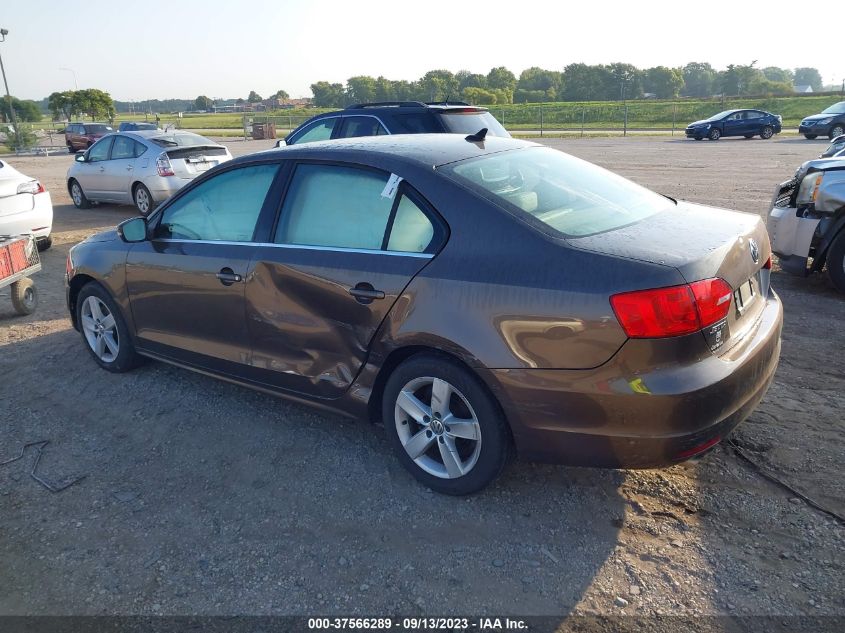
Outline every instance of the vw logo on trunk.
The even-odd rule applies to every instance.
[[[749,243],[751,258],[756,265],[759,261],[759,248],[757,243],[754,239],[750,239]]]

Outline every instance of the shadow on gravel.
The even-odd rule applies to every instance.
[[[780,365],[771,388],[753,413],[729,437],[758,467],[740,459],[725,442],[696,466],[699,511],[703,552],[718,593],[713,595],[714,606],[731,615],[802,615],[827,617],[826,625],[833,631],[842,621],[829,617],[843,615],[841,540],[845,530],[832,518],[806,504],[789,491],[762,477],[757,467],[834,511],[845,515],[845,490],[841,475],[845,462],[845,355],[845,332],[839,327],[845,314],[845,298],[834,289],[826,274],[802,278],[775,271],[771,283],[783,302],[785,314]]]
[[[26,441],[48,440],[38,471],[52,480],[87,474],[85,481],[54,495],[28,478],[33,454],[0,470],[0,614],[434,614],[465,613],[469,604],[477,613],[561,615],[574,607],[614,550],[626,506],[618,491],[625,473],[514,463],[494,486],[476,497],[452,498],[429,493],[402,470],[378,428],[341,419],[167,365],[151,362],[129,374],[114,375],[97,368],[72,329],[0,346],[0,462],[14,455]]]

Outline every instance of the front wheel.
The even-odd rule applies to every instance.
[[[804,135],[806,139],[813,140],[817,138],[817,135],[813,134],[806,134]]]
[[[829,139],[832,140],[837,137],[845,133],[845,125],[841,124],[835,124],[831,129],[829,133]]]
[[[827,259],[827,266],[829,275],[834,285],[840,292],[845,293],[845,232],[840,232],[829,249]]]
[[[135,188],[133,197],[134,199],[135,205],[141,215],[145,217],[148,216],[155,206],[153,199],[147,187],[143,183],[138,183]]]
[[[716,141],[720,139],[721,135],[721,133],[719,129],[715,128],[710,130],[708,137],[711,141]]]
[[[743,136],[745,137],[743,138],[749,139],[753,138],[754,135],[752,134],[747,134]]]
[[[72,180],[70,184],[70,192],[71,198],[75,206],[79,209],[86,209],[90,207],[90,202],[85,195],[80,185],[76,180]]]
[[[412,357],[394,370],[385,387],[382,409],[382,415],[388,437],[401,463],[419,481],[436,492],[452,495],[464,495],[477,492],[492,482],[502,470],[510,453],[510,439],[505,420],[495,400],[476,376],[449,357],[425,354]]]
[[[117,373],[129,371],[138,365],[141,359],[136,352],[126,324],[115,302],[106,290],[94,281],[84,286],[77,297],[76,304],[76,315],[83,341],[97,363],[104,369]]]
[[[772,127],[767,125],[762,128],[760,135],[762,139],[766,140],[770,139],[773,135],[774,131]]]

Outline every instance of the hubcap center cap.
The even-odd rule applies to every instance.
[[[431,421],[430,427],[432,431],[435,435],[442,435],[445,430],[444,425],[440,419],[435,419]]]

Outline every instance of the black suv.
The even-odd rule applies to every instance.
[[[473,134],[486,127],[490,136],[509,137],[509,134],[487,109],[456,101],[424,103],[413,101],[401,102],[382,102],[355,104],[341,111],[330,112],[313,117],[294,130],[284,139],[276,143],[276,147],[331,139],[394,134],[447,133]]]

